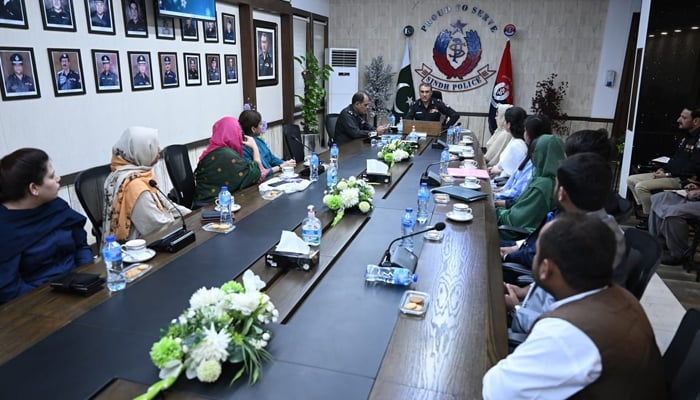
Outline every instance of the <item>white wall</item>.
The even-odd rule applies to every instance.
[[[292,0],[291,3],[293,7],[314,13],[320,15],[325,16],[329,16],[330,12],[329,0]]]

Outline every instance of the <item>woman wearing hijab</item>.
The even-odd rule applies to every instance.
[[[497,208],[498,225],[507,225],[522,228],[532,232],[537,228],[546,215],[552,208],[552,201],[554,193],[556,173],[560,163],[565,157],[562,141],[558,137],[548,134],[541,136],[537,139],[532,157],[532,161],[534,169],[532,179],[514,204],[509,208]],[[502,239],[514,239],[506,233],[501,233]]]
[[[263,181],[269,170],[263,167],[258,148],[254,139],[243,135],[238,121],[232,117],[223,117],[212,126],[212,135],[209,145],[200,156],[199,161],[194,173],[196,182],[195,193],[195,201],[212,203],[217,196],[222,186],[228,186],[229,191],[233,192]],[[250,148],[253,154],[251,162],[246,161],[243,155],[243,146]]]
[[[264,178],[267,179],[271,177],[276,173],[281,171],[283,167],[295,167],[297,162],[293,159],[284,161],[273,154],[265,142],[260,136],[263,132],[263,126],[261,114],[255,110],[244,110],[238,118],[243,134],[253,138],[257,146],[263,167],[269,171]],[[249,162],[253,161],[253,151],[251,147],[243,147],[245,159]]]
[[[512,139],[510,132],[506,127],[505,118],[505,111],[513,106],[509,104],[499,104],[497,108],[495,119],[497,124],[497,128],[487,142],[486,145],[487,150],[484,156],[488,166],[493,166],[499,163],[500,155]]]
[[[171,202],[160,198],[157,190],[150,185],[150,181],[155,179],[152,168],[158,160],[160,151],[157,129],[142,127],[131,127],[124,131],[114,146],[111,163],[112,172],[107,178],[104,185],[105,193],[105,207],[103,227],[104,237],[112,233],[119,242],[144,237],[173,222],[179,215]],[[177,205],[183,215],[190,213],[189,209]]]
[[[58,197],[60,180],[44,151],[25,147],[0,159],[0,224],[3,228],[4,238],[0,242],[0,303],[6,302],[32,290],[56,276],[70,271],[80,265],[92,262],[92,254],[87,243],[87,237],[84,227],[86,218],[75,211],[62,199]]]

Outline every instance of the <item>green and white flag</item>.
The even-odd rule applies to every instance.
[[[399,118],[404,116],[415,99],[415,90],[414,88],[410,61],[409,40],[407,38],[405,44],[405,49],[402,63],[402,67],[398,75],[396,94],[394,108],[394,114],[396,115],[397,123]]]

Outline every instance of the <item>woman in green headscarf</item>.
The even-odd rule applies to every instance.
[[[532,157],[532,161],[534,168],[532,179],[514,204],[509,209],[497,208],[498,225],[507,225],[525,229],[530,232],[534,231],[552,208],[553,194],[554,194],[556,173],[560,163],[565,157],[562,140],[553,135],[542,135],[537,139]],[[502,231],[501,238],[506,240],[514,239]]]

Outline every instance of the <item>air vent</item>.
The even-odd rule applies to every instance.
[[[357,67],[358,59],[358,53],[357,49],[350,49],[346,50],[340,49],[332,49],[331,52],[331,63],[330,63],[332,67]]]

